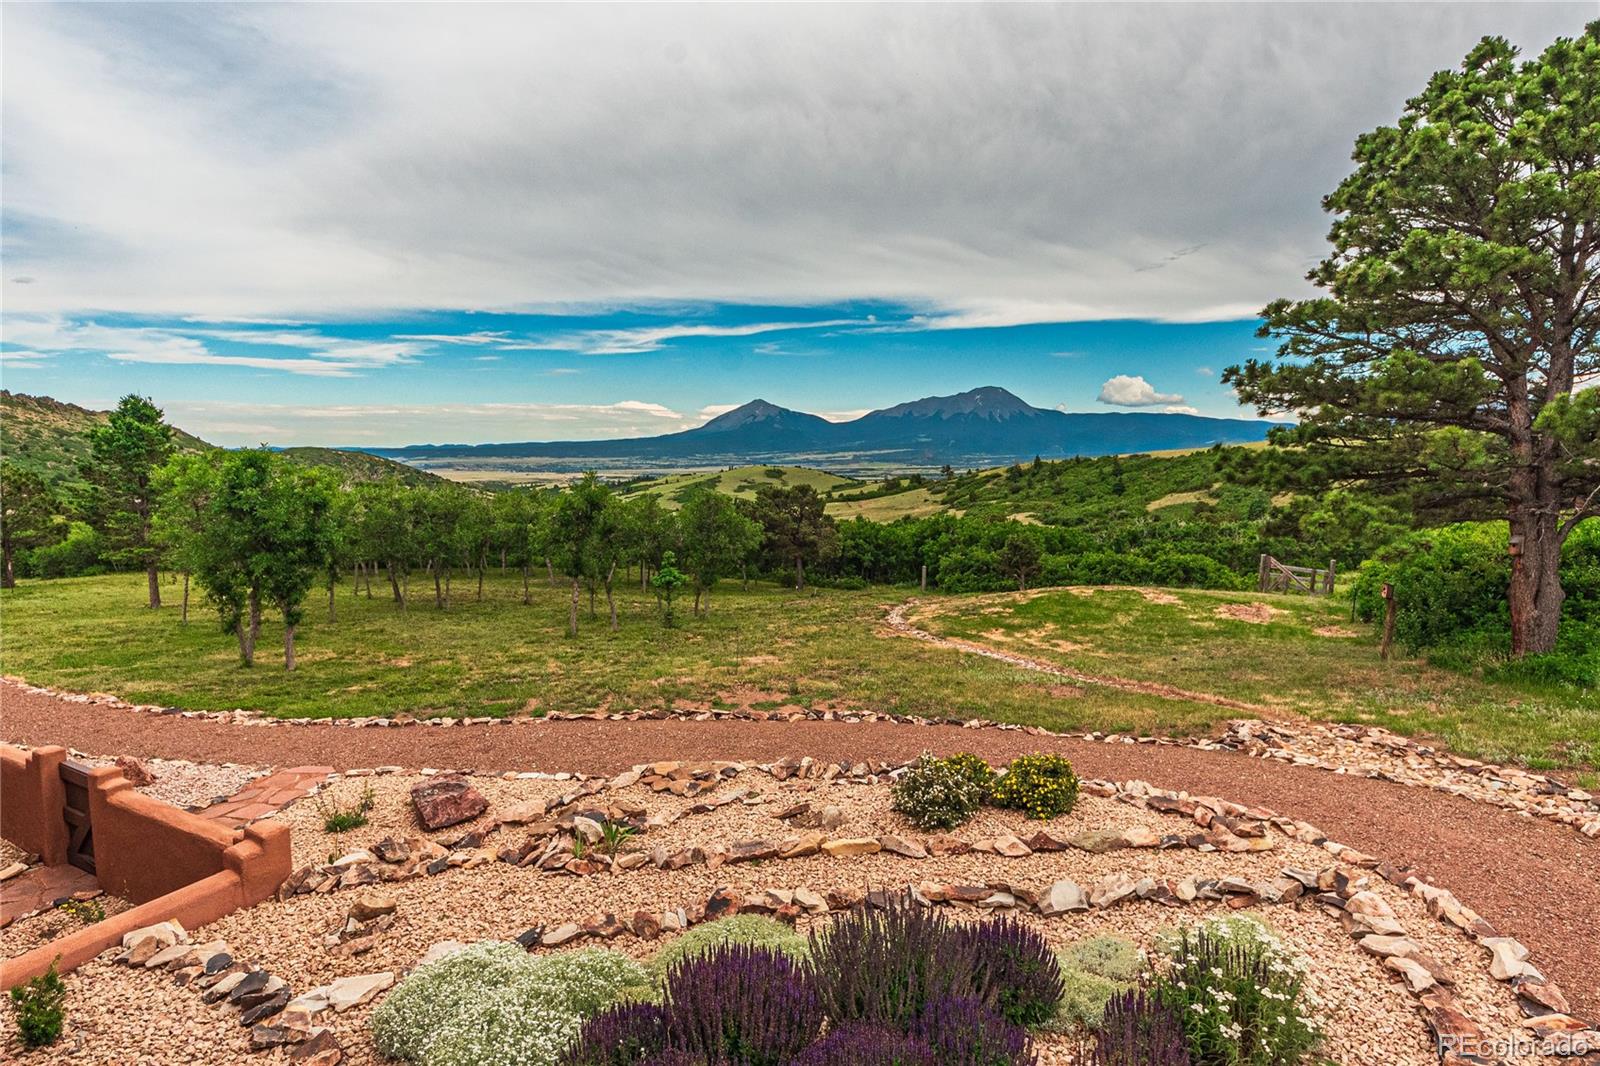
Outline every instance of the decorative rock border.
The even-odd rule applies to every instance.
[[[551,712],[541,716],[445,718],[418,719],[406,716],[355,718],[326,717],[279,719],[251,711],[208,712],[130,703],[108,694],[77,694],[30,684],[17,678],[0,677],[31,692],[74,702],[109,706],[133,711],[250,726],[372,728],[504,726],[581,721],[640,721],[644,720],[875,723],[920,726],[936,725],[1023,732],[1029,735],[1113,744],[1149,744],[1205,751],[1226,751],[1349,775],[1358,775],[1411,787],[1427,788],[1570,826],[1588,838],[1600,839],[1600,796],[1571,786],[1552,776],[1458,756],[1375,726],[1302,724],[1247,719],[1231,720],[1220,737],[1200,740],[1054,730],[974,718],[937,718],[881,712],[642,709],[630,711],[585,713]],[[1022,668],[1054,673],[1061,669],[1024,657],[962,644],[957,649],[989,656]],[[908,635],[920,634],[937,643],[943,640],[900,620]],[[399,773],[400,766],[374,769]],[[1231,706],[1230,702],[1213,699],[1206,701]],[[1239,709],[1261,710],[1241,703]]]
[[[516,807],[489,829],[468,832],[449,849],[424,839],[402,843],[391,838],[326,867],[301,867],[280,890],[279,897],[364,886],[339,930],[327,937],[330,952],[360,955],[393,919],[394,901],[369,887],[499,860],[575,877],[625,872],[650,864],[665,870],[827,854],[839,859],[885,852],[908,861],[971,850],[1017,859],[1038,851],[1181,847],[1228,851],[1270,850],[1270,831],[1322,849],[1336,861],[1314,872],[1287,867],[1273,880],[1254,882],[1237,877],[1160,879],[1122,871],[1083,887],[1066,878],[1037,890],[1011,882],[908,882],[903,888],[921,905],[1025,911],[1046,919],[1076,912],[1109,909],[1137,901],[1177,907],[1210,902],[1231,908],[1314,903],[1405,985],[1434,1037],[1444,1066],[1497,1062],[1482,1027],[1450,990],[1450,975],[1410,937],[1372,885],[1376,876],[1420,899],[1429,913],[1485,949],[1489,975],[1515,989],[1532,1043],[1544,1054],[1574,1056],[1600,1050],[1600,1031],[1572,1015],[1564,994],[1531,964],[1526,947],[1500,934],[1447,890],[1327,838],[1316,827],[1266,809],[1156,788],[1142,781],[1084,781],[1083,791],[1193,824],[1197,832],[1159,835],[1143,827],[1059,838],[1042,829],[1024,842],[1011,833],[971,843],[943,835],[919,840],[893,836],[833,838],[816,829],[781,842],[737,841],[722,849],[654,849],[599,861],[572,853],[593,815],[632,817],[648,831],[653,822],[638,809],[583,810],[581,803],[636,784],[687,798],[751,771],[778,781],[884,783],[905,767],[863,763],[860,769],[808,759],[786,759],[767,764],[670,762],[642,765],[613,778],[584,778],[562,795]],[[371,1000],[395,982],[393,972],[347,977],[295,997],[282,979],[234,960],[224,943],[195,946],[177,923],[163,923],[125,935],[118,963],[171,971],[177,984],[192,984],[207,1000],[237,1007],[257,1051],[294,1044],[289,1061],[335,1066],[344,1056],[332,1034],[314,1021],[323,1009],[343,1010]],[[604,913],[550,927],[534,926],[512,938],[530,949],[631,935],[645,940],[737,913],[767,914],[786,920],[866,906],[886,906],[897,889],[818,892],[807,887],[771,888],[750,896],[724,885],[702,903],[623,915]],[[749,789],[709,799],[652,824],[657,828],[752,797]],[[497,849],[484,845],[485,835],[510,826],[529,826],[527,842]],[[798,827],[817,815],[804,800],[774,815]],[[423,961],[449,948],[441,943]]]
[[[1327,838],[1317,827],[1271,810],[1156,788],[1142,781],[1084,781],[1083,791],[1193,823],[1200,832],[1158,835],[1142,827],[1059,838],[1042,829],[1025,841],[1012,834],[971,842],[949,837],[830,837],[816,829],[775,842],[753,839],[732,842],[723,848],[657,848],[609,857],[590,852],[579,855],[575,844],[590,822],[628,814],[615,808],[548,816],[609,791],[639,784],[685,796],[694,791],[687,783],[730,779],[751,771],[785,780],[878,783],[895,777],[908,765],[861,764],[857,767],[793,758],[771,763],[661,763],[638,766],[609,780],[589,779],[578,789],[548,800],[526,818],[471,832],[448,848],[427,840],[380,842],[372,852],[355,852],[326,867],[301,867],[280,890],[280,897],[399,881],[497,861],[558,875],[622,874],[649,865],[666,871],[828,855],[841,859],[884,852],[909,861],[975,851],[1016,859],[1041,851],[1190,847],[1203,850],[1270,851],[1270,830],[1327,852],[1337,863],[1315,872],[1286,868],[1272,881],[1252,882],[1239,878],[1162,880],[1117,873],[1084,888],[1064,879],[1037,893],[1010,882],[908,885],[920,902],[966,904],[988,909],[1024,908],[1047,918],[1073,911],[1108,908],[1133,899],[1177,907],[1198,901],[1222,902],[1231,908],[1289,903],[1308,896],[1404,983],[1435,1036],[1444,1064],[1486,1063],[1484,1031],[1449,990],[1449,976],[1410,939],[1382,898],[1368,890],[1374,875],[1420,899],[1430,914],[1486,949],[1490,977],[1513,986],[1529,1030],[1550,1054],[1579,1055],[1600,1050],[1600,1030],[1573,1016],[1563,992],[1531,963],[1526,947],[1500,933],[1450,892],[1413,874]],[[560,947],[585,938],[607,939],[628,933],[645,939],[741,911],[772,914],[785,919],[883,902],[870,892],[858,896],[834,891],[824,896],[803,886],[790,890],[773,889],[751,902],[727,886],[696,907],[591,916],[579,922],[528,929],[515,938],[527,947]],[[657,827],[751,798],[748,789],[718,797],[652,824]],[[522,845],[487,846],[485,836],[507,825],[530,825]],[[801,824],[812,811],[803,801],[775,814],[778,819]],[[653,822],[636,811],[633,816],[646,831]]]

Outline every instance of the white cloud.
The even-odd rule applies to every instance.
[[[1325,248],[1319,199],[1347,172],[1354,136],[1393,117],[1433,71],[1456,63],[1481,33],[1503,33],[1532,50],[1583,25],[1593,3],[1509,5],[896,5],[643,7],[394,5],[382,13],[350,5],[12,5],[3,38],[6,278],[8,312],[115,311],[278,322],[419,308],[478,309],[695,301],[803,305],[874,298],[923,306],[940,328],[1067,319],[1147,317],[1193,322],[1252,313],[1273,297],[1302,292],[1306,259]],[[635,335],[610,342],[624,352],[652,342]]]
[[[752,336],[773,332],[861,325],[863,320],[841,320],[809,322],[774,322],[728,325],[680,323],[667,326],[577,331],[538,341],[507,342],[514,347],[578,352],[586,355],[637,354],[656,351],[669,341],[683,338],[710,337],[720,338]]]
[[[102,353],[106,358],[123,363],[230,366],[320,377],[350,377],[366,370],[410,362],[422,353],[425,345],[408,341],[362,341],[331,337],[312,331],[272,331],[201,328],[107,326],[91,320],[79,320],[60,315],[7,315],[0,322],[0,336],[8,343],[21,345],[42,352],[75,352]],[[313,353],[281,356],[217,351],[210,344],[220,341],[226,344]]]
[[[1199,366],[1194,369],[1197,376],[1211,378],[1216,376],[1216,372],[1213,368],[1206,366]]]
[[[701,408],[696,417],[702,420],[706,421],[736,409],[740,404],[717,404],[715,405],[707,405]]]
[[[539,403],[348,404],[304,405],[193,401],[173,401],[163,405],[170,422],[213,443],[229,446],[316,444],[380,447],[419,443],[481,443],[517,441],[600,439],[649,436],[692,428],[703,421],[650,401],[628,400],[607,404]]]
[[[1163,413],[1174,414],[1198,415],[1201,413],[1198,408],[1188,405],[1168,405],[1163,408]]]
[[[0,350],[0,367],[8,367],[12,369],[36,369],[44,367],[47,361],[52,358],[53,353],[25,350]]]
[[[1183,395],[1158,392],[1143,376],[1115,375],[1103,384],[1097,398],[1098,402],[1118,406],[1143,407],[1182,404]]]

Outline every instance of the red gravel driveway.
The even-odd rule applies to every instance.
[[[1222,753],[1172,747],[1107,745],[990,729],[825,722],[577,721],[523,725],[437,728],[247,727],[74,703],[0,684],[0,737],[17,743],[66,745],[91,753],[286,766],[316,763],[345,768],[388,766],[607,772],[662,759],[771,761],[789,754],[828,760],[907,759],[928,748],[943,753],[965,749],[998,763],[1020,753],[1050,749],[1067,754],[1084,777],[1145,780],[1157,785],[1262,805],[1316,824],[1330,837],[1398,864],[1410,864],[1450,889],[1504,933],[1525,942],[1547,975],[1562,984],[1579,1016],[1600,1020],[1600,844],[1552,822],[1524,817],[1445,794]]]

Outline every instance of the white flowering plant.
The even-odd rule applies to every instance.
[[[641,991],[650,981],[642,966],[616,951],[589,949],[541,957],[530,956],[517,944],[486,942],[464,949],[419,969],[398,985],[374,1012],[371,1023],[375,1046],[382,1054],[422,1066],[555,1066],[586,1018],[620,998]]]
[[[951,829],[969,820],[985,800],[993,774],[986,764],[974,756],[964,754],[940,759],[925,751],[891,788],[892,807],[913,825],[922,830]]]
[[[1304,987],[1306,968],[1302,959],[1260,923],[1242,917],[1210,920],[1195,928],[1186,927],[1158,941],[1166,957],[1156,970],[1151,993],[1180,1020],[1189,1049],[1192,1066],[1301,1066],[1327,1061],[1318,1053],[1324,1039],[1312,1012],[1315,1003]]]

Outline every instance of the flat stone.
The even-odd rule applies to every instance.
[[[582,934],[581,927],[577,923],[567,922],[545,933],[541,940],[543,946],[553,947],[568,943]]]
[[[743,840],[730,845],[727,855],[727,862],[732,863],[769,860],[778,857],[780,850],[778,846],[763,840]]]
[[[328,1003],[336,1013],[342,1013],[368,1002],[395,984],[395,973],[386,971],[372,974],[342,977],[332,982],[327,988]]]
[[[814,914],[820,914],[827,913],[829,909],[827,902],[822,896],[809,888],[801,887],[794,890],[794,902],[808,912]]]
[[[1426,968],[1414,960],[1408,958],[1391,956],[1384,958],[1383,965],[1403,978],[1409,990],[1414,994],[1419,994],[1436,986],[1437,981]]]
[[[1101,854],[1120,849],[1128,846],[1121,830],[1103,829],[1084,832],[1068,838],[1067,843],[1071,846],[1095,854]]]
[[[411,790],[411,799],[420,822],[429,832],[464,822],[483,814],[488,808],[487,800],[464,778],[457,776],[440,776],[415,784]]]
[[[786,839],[779,846],[780,858],[787,859],[797,858],[817,854],[820,850],[826,838],[821,832],[809,832],[796,837]]]
[[[122,944],[126,954],[123,960],[132,966],[141,966],[166,949],[180,943],[188,943],[188,934],[178,922],[168,920],[131,931],[123,935]]]
[[[240,1025],[247,1027],[254,1026],[281,1012],[290,1000],[290,990],[286,987],[282,987],[244,1009],[240,1018]]]
[[[883,850],[889,853],[912,859],[924,859],[928,857],[928,851],[923,845],[911,840],[896,835],[885,835],[878,838]]]
[[[332,1030],[322,1029],[313,1034],[310,1038],[296,1047],[289,1055],[289,1061],[304,1066],[338,1066],[343,1060],[343,1050]]]
[[[366,922],[382,916],[392,914],[397,910],[398,902],[396,897],[387,893],[373,892],[366,892],[357,897],[348,910],[347,916],[359,922]]]
[[[1097,908],[1104,908],[1112,906],[1133,896],[1137,889],[1138,882],[1126,874],[1114,874],[1095,884],[1090,890],[1089,899],[1091,905]]]
[[[882,846],[876,838],[840,838],[824,841],[821,845],[821,850],[826,854],[833,857],[844,857],[875,854],[882,850]]]
[[[1047,918],[1066,913],[1087,910],[1090,905],[1081,888],[1068,878],[1053,883],[1039,901],[1039,913]]]
[[[1512,938],[1499,937],[1481,939],[1480,944],[1491,951],[1493,955],[1490,966],[1490,974],[1495,980],[1506,981],[1523,975],[1533,969],[1525,961],[1529,954],[1527,948]]]
[[[1403,936],[1377,934],[1361,938],[1359,942],[1361,947],[1368,952],[1381,958],[1395,957],[1416,959],[1421,953],[1420,947],[1413,941]]]

